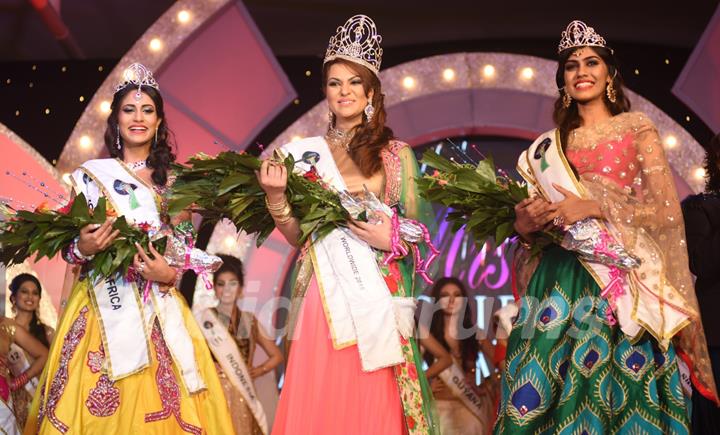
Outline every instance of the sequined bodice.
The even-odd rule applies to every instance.
[[[625,132],[616,137],[600,138],[598,142],[594,142],[588,147],[573,146],[576,141],[570,140],[571,144],[566,151],[568,159],[576,168],[580,175],[598,174],[612,180],[620,187],[627,188],[632,185],[640,170],[639,157],[634,145],[633,132]]]

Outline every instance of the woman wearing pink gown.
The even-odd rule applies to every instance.
[[[305,138],[282,147],[283,153],[294,155],[297,169],[314,168],[323,180],[359,199],[377,197],[388,211],[371,214],[370,222],[352,221],[348,228],[333,230],[330,234],[305,246],[296,270],[293,297],[297,309],[289,337],[292,343],[283,387],[273,427],[273,434],[374,434],[437,433],[430,391],[421,367],[421,357],[413,335],[414,295],[421,277],[415,275],[414,251],[423,249],[422,240],[392,239],[391,234],[398,234],[398,221],[385,214],[391,209],[402,219],[413,219],[414,224],[431,217],[430,208],[417,197],[414,180],[418,170],[413,152],[407,144],[395,140],[391,129],[384,124],[386,116],[378,73],[382,52],[375,24],[369,17],[358,15],[349,19],[330,40],[323,66],[323,85],[329,109],[330,124],[324,137]],[[287,169],[273,160],[265,160],[257,177],[267,196],[267,207],[277,226],[289,243],[296,246],[300,230],[286,197]],[[410,252],[385,262],[386,256],[399,248]]]

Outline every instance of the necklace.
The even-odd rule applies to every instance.
[[[140,160],[142,161],[138,161],[130,163],[126,163],[126,164],[132,171],[136,172],[142,169],[146,168],[146,160]]]
[[[342,148],[348,153],[350,149],[349,146],[352,139],[354,135],[354,129],[349,132],[344,132],[338,129],[331,125],[329,126],[325,136],[326,140],[332,149]]]

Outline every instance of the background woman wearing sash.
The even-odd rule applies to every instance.
[[[349,277],[318,276],[314,271],[314,255],[303,255],[297,267],[294,295],[301,306],[294,332],[288,337],[293,341],[272,433],[345,434],[435,433],[429,386],[422,373],[420,355],[414,339],[400,338],[398,353],[402,362],[369,371],[363,370],[358,345],[350,344],[334,347],[331,333],[336,325],[331,325],[319,283],[330,281],[339,282]],[[413,152],[407,144],[394,140],[392,130],[385,125],[386,115],[378,73],[382,52],[374,23],[369,17],[358,15],[348,20],[330,41],[323,67],[323,88],[329,108],[330,125],[324,138],[308,138],[302,144],[318,144],[319,149],[330,151],[333,162],[319,161],[337,169],[348,191],[353,195],[362,196],[365,188],[407,218],[431,221],[429,210],[416,193],[414,180],[419,172]],[[350,224],[350,231],[372,248],[370,257],[354,260],[376,263],[391,299],[414,296],[420,288],[414,273],[412,254],[384,265],[383,257],[391,248],[391,220],[380,212],[378,225],[358,221]],[[287,175],[285,167],[266,160],[259,173],[260,184],[267,194],[268,208],[278,228],[290,244],[297,245],[299,226],[290,209],[285,194]],[[361,288],[342,288],[346,292],[360,292]],[[334,260],[344,260],[342,249]],[[389,338],[397,341],[399,336],[390,334]]]
[[[138,247],[139,251],[134,260],[135,277],[111,276],[92,283],[84,270],[69,296],[33,403],[25,430],[26,434],[75,433],[98,434],[109,433],[161,433],[224,434],[232,424],[219,380],[206,344],[184,301],[174,287],[178,274],[153,247],[148,254]],[[93,205],[103,195],[115,214],[125,216],[129,222],[155,227],[169,220],[164,213],[169,184],[169,166],[174,159],[161,95],[150,71],[140,64],[132,64],[126,72],[125,81],[119,84],[113,97],[105,135],[106,148],[113,158],[87,161],[73,175],[74,194],[83,193]],[[66,260],[73,264],[86,264],[89,257],[107,248],[117,235],[110,219],[97,228],[83,228],[78,239],[63,252]],[[145,301],[142,294],[147,281],[150,295]]]
[[[11,434],[18,434],[22,428],[22,423],[16,419],[11,394],[23,389],[30,380],[40,374],[46,361],[48,352],[46,348],[26,330],[18,326],[14,320],[0,316],[0,363],[0,410],[0,432]],[[31,357],[33,362],[29,365],[25,371],[18,375],[14,375],[8,366],[8,358],[12,346],[16,346]],[[20,408],[21,413],[27,414],[27,408]]]
[[[681,352],[692,367],[693,379],[710,396],[717,397],[688,267],[682,216],[671,173],[656,128],[646,115],[629,111],[630,104],[624,94],[617,61],[604,39],[584,23],[574,20],[563,34],[558,50],[559,62],[556,79],[560,94],[553,113],[558,130],[557,138],[587,197],[580,197],[556,184],[554,188],[566,198],[552,204],[533,197],[518,205],[515,226],[524,246],[536,242],[536,232],[551,224],[561,227],[588,218],[598,219],[615,229],[625,250],[638,254],[655,242],[661,252],[654,258],[643,259],[643,267],[652,268],[651,276],[666,276],[661,285],[672,300],[656,297],[656,307],[640,307],[645,315],[664,317],[663,308],[680,307],[690,315],[688,325],[663,349],[649,323],[633,317],[642,327],[637,335],[629,338],[621,329],[623,320],[609,304],[601,288],[575,253],[552,244],[544,248],[539,260],[524,261],[529,251],[520,252],[519,289],[523,298],[508,344],[501,405],[495,433],[551,433],[689,433],[687,398],[683,393],[680,358]],[[548,148],[540,143],[534,152],[527,153],[527,160],[542,161]],[[545,164],[533,174],[539,179],[554,171]],[[632,295],[638,295],[647,276],[638,276]],[[653,242],[635,242],[648,235]],[[546,145],[557,149],[549,138]]]
[[[41,322],[38,315],[39,305],[42,292],[41,282],[33,275],[26,273],[21,273],[12,280],[9,287],[11,293],[10,298],[15,315],[14,319],[17,326],[27,331],[48,350],[54,334],[53,328]],[[20,427],[24,427],[27,417],[28,409],[32,400],[42,368],[29,380],[25,387],[12,391],[13,406],[16,418]],[[17,346],[11,345],[10,353],[8,361],[11,372],[15,375],[19,375],[30,367],[33,360],[32,356]]]
[[[453,277],[445,277],[437,280],[430,291],[430,297],[439,304],[442,309],[434,312],[429,329],[430,334],[451,354],[453,361],[462,374],[465,385],[473,390],[482,401],[475,409],[483,412],[477,417],[466,405],[458,394],[459,390],[450,388],[442,378],[428,374],[437,406],[441,432],[446,435],[479,434],[489,433],[496,410],[492,392],[488,386],[494,376],[484,381],[480,389],[476,385],[476,362],[481,348],[478,341],[477,330],[470,307],[466,302],[468,297],[466,289],[461,281]],[[428,352],[424,352],[424,359],[429,366],[434,362],[435,356]],[[485,357],[489,364],[493,362],[492,344],[484,350],[489,351]],[[425,328],[422,324],[420,330]]]
[[[254,378],[264,375],[277,367],[283,360],[282,352],[272,339],[264,333],[253,313],[239,310],[238,303],[243,295],[244,279],[243,266],[241,261],[235,257],[224,255],[219,255],[224,264],[214,273],[213,282],[219,304],[216,309],[217,317],[229,331],[249,371],[249,375]],[[256,435],[262,432],[243,396],[231,383],[218,364],[217,368],[231,414],[236,434],[243,434]],[[257,367],[252,366],[255,351],[257,344],[268,354],[269,358]]]

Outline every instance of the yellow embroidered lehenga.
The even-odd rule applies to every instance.
[[[25,429],[26,434],[82,433],[87,434],[226,434],[232,423],[223,392],[207,345],[185,301],[176,289],[172,288],[162,298],[175,298],[185,327],[192,343],[197,371],[206,388],[190,394],[178,369],[177,356],[172,354],[166,338],[167,332],[162,330],[163,319],[156,311],[148,317],[147,336],[137,336],[137,346],[148,346],[149,365],[119,380],[112,380],[108,373],[109,358],[105,356],[105,334],[95,299],[90,298],[94,289],[87,277],[75,284],[65,310],[58,324],[56,338],[50,348],[47,364],[41,378]],[[123,206],[114,205],[120,215]],[[163,197],[159,195],[155,198],[162,202]],[[153,186],[157,195],[159,189]]]

